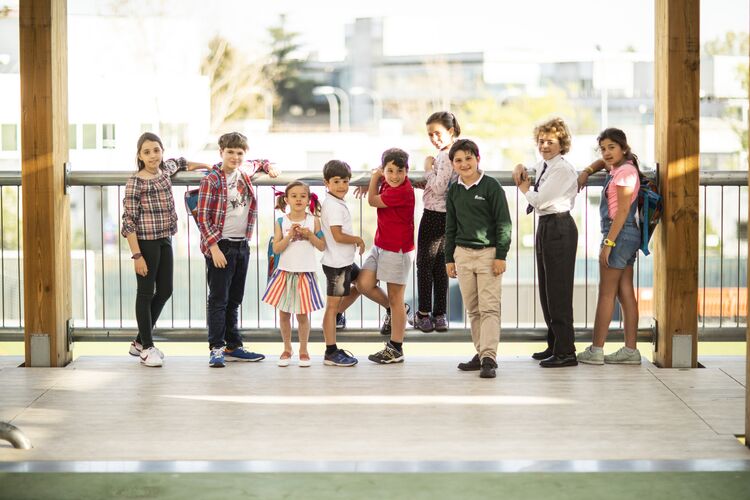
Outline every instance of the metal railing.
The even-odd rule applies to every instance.
[[[93,173],[72,171],[67,178],[71,197],[73,338],[77,340],[106,340],[131,338],[136,330],[134,310],[136,282],[126,241],[119,235],[123,189],[130,172]],[[699,335],[702,340],[744,340],[747,305],[746,235],[747,172],[701,172],[699,284]],[[174,292],[157,325],[157,339],[204,341],[206,294],[205,261],[198,248],[199,236],[197,228],[186,212],[182,201],[185,191],[198,185],[202,172],[177,173],[173,182],[180,227],[173,241],[175,259]],[[534,246],[536,217],[524,215],[525,198],[514,188],[510,172],[488,172],[504,185],[513,221],[513,236],[503,283],[502,340],[541,340],[547,336],[538,299]],[[248,273],[245,298],[240,313],[240,328],[254,340],[279,340],[274,309],[260,302],[267,278],[266,246],[273,227],[274,186],[283,186],[294,178],[306,181],[319,196],[323,196],[322,177],[318,172],[292,171],[273,179],[258,174],[254,180],[259,204],[259,216],[251,247],[252,264]],[[23,305],[21,206],[20,173],[3,171],[0,175],[0,232],[3,236],[0,263],[2,285],[0,340],[22,339]],[[580,229],[575,281],[574,304],[577,338],[591,338],[598,282],[599,217],[597,208],[600,195],[603,175],[592,176],[577,200],[573,215]],[[347,329],[337,335],[343,341],[378,339],[377,330],[384,310],[362,298],[347,311]],[[639,255],[634,273],[641,320],[639,335],[644,341],[652,339],[653,258]],[[450,332],[437,334],[408,330],[409,340],[467,341],[467,325],[456,280],[451,280],[449,295]],[[356,230],[370,247],[376,222],[375,211],[349,193],[348,199]],[[416,272],[414,268],[405,294],[413,310],[416,306]],[[312,340],[320,340],[321,311],[312,314]],[[351,185],[367,185],[369,174],[361,172],[354,174]],[[422,205],[418,194],[414,225],[418,226]],[[410,176],[414,182],[421,180],[421,173]],[[621,314],[615,310],[615,331]],[[615,332],[613,339],[621,338],[621,332]]]

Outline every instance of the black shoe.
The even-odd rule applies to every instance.
[[[383,323],[380,330],[380,334],[386,336],[390,337],[391,333],[391,315],[389,311],[387,311],[384,318]],[[408,303],[404,303],[407,319],[408,319],[410,311],[410,307]],[[408,320],[407,323],[408,325]]]
[[[539,363],[541,367],[548,368],[556,368],[572,366],[577,366],[578,364],[575,353],[571,354],[565,355],[553,355]]]
[[[479,374],[480,378],[496,378],[496,369],[498,365],[494,359],[486,357],[481,360],[481,370]]]
[[[462,371],[476,371],[481,369],[481,365],[478,353],[468,362],[463,362],[458,364],[458,369]]]
[[[553,355],[553,353],[552,349],[548,347],[548,348],[543,351],[534,353],[532,354],[532,358],[535,360],[540,360],[538,361],[544,360],[548,358]]]

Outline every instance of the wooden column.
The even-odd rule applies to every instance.
[[[656,159],[660,166],[660,181],[664,204],[664,215],[655,235],[654,270],[655,317],[657,321],[658,335],[654,361],[660,367],[697,366],[698,229],[699,207],[699,36],[700,0],[655,0],[655,129]]]
[[[750,321],[748,323],[746,338],[746,377],[745,381],[746,391],[746,408],[745,431],[745,445],[750,449]],[[750,286],[750,268],[748,268],[748,278],[746,283],[746,287]],[[750,195],[749,193],[748,214],[748,221],[750,221]],[[750,126],[748,129],[748,144],[750,144]],[[750,172],[750,154],[748,154],[748,169]],[[748,311],[746,311],[746,323],[748,319],[748,314],[750,311],[750,306],[748,306]],[[748,124],[750,124],[750,107],[748,110]],[[748,90],[748,98],[750,102],[750,87]],[[748,190],[750,194],[750,178],[749,180]],[[750,255],[750,247],[749,247],[747,255]]]
[[[67,337],[67,322],[71,315],[70,242],[70,228],[69,199],[64,190],[64,165],[68,158],[67,75],[67,0],[25,0],[20,3],[21,147],[22,167],[24,306],[25,357],[27,366],[65,366],[71,359]]]

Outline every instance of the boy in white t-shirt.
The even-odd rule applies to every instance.
[[[207,314],[209,347],[211,351],[209,362],[210,367],[223,367],[226,361],[260,361],[266,356],[245,350],[238,330],[238,312],[243,298],[249,259],[248,241],[252,236],[255,224],[257,204],[250,177],[260,168],[273,178],[279,175],[267,160],[253,160],[251,172],[244,169],[244,156],[248,148],[246,137],[238,132],[223,134],[219,140],[220,153],[222,160],[201,180],[198,198],[196,220],[201,235],[200,248],[206,259],[209,292]]]
[[[331,366],[355,366],[358,361],[351,353],[338,348],[336,341],[336,325],[337,313],[342,313],[361,295],[355,286],[360,269],[354,262],[356,250],[361,256],[366,248],[363,239],[353,235],[352,217],[344,198],[348,192],[351,175],[351,169],[347,163],[337,160],[332,160],[325,164],[323,171],[324,183],[329,192],[321,207],[321,228],[324,234],[326,245],[321,262],[326,279],[326,305],[323,322],[323,332],[326,345],[324,364]],[[384,307],[388,307],[388,300],[382,290],[376,287],[365,296]]]

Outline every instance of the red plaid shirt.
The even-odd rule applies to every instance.
[[[126,238],[130,233],[136,233],[138,240],[152,240],[169,237],[177,232],[177,217],[172,189],[171,176],[177,172],[187,168],[187,160],[183,158],[165,160],[160,167],[160,172],[156,177],[149,179],[144,179],[134,175],[127,181],[123,201],[122,227],[121,232],[122,236]]]
[[[217,163],[201,181],[198,196],[196,221],[201,234],[200,248],[202,253],[207,257],[211,256],[209,248],[222,239],[222,234],[227,208],[227,189],[226,176],[221,169],[222,163]],[[247,227],[245,236],[248,240],[252,238],[257,212],[257,201],[252,187],[251,176],[260,169],[267,173],[270,165],[267,160],[250,160],[248,168],[243,165],[239,172],[242,179],[248,187],[249,205]]]

